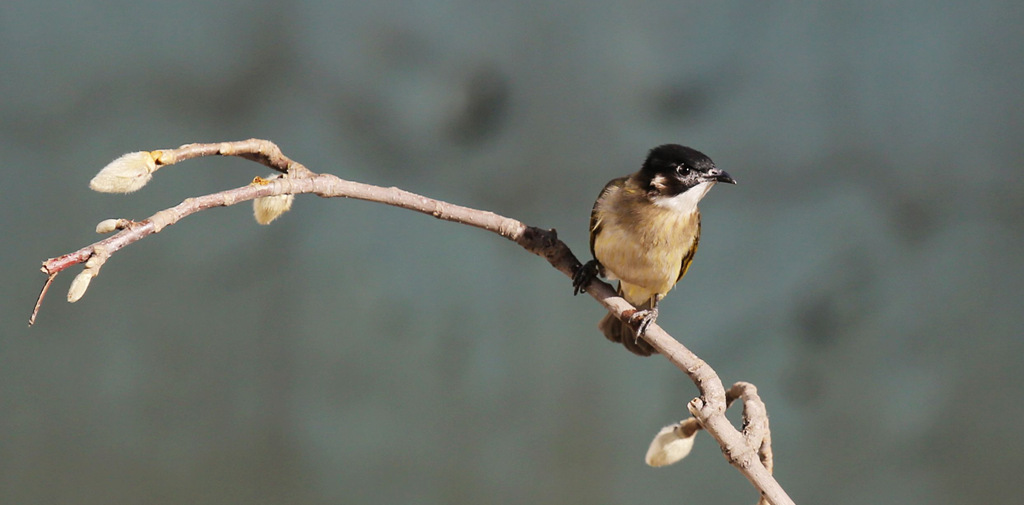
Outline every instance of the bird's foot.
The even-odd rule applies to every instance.
[[[639,310],[633,313],[629,318],[629,323],[632,325],[636,325],[636,339],[638,340],[644,336],[649,328],[656,320],[658,316],[658,308],[656,307],[646,310]]]
[[[597,277],[600,269],[600,263],[595,259],[593,259],[578,268],[574,273],[572,278],[573,292],[574,296],[579,294],[585,292],[591,281]]]

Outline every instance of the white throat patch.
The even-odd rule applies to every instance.
[[[700,183],[696,186],[678,195],[671,197],[657,197],[652,201],[655,205],[673,210],[684,214],[691,213],[697,210],[697,204],[707,193],[715,183],[715,181],[706,181]]]

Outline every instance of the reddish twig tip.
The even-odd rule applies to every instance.
[[[42,288],[38,296],[28,322],[28,326],[32,326],[35,322],[36,318],[41,306],[43,300],[48,290],[54,279],[59,274],[55,272],[56,273],[49,274],[47,279]],[[42,271],[46,273],[45,267]]]

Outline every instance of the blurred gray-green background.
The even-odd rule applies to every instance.
[[[110,216],[140,219],[186,198],[244,184],[268,170],[238,159],[203,159],[165,169],[144,189],[129,196],[93,194],[86,183],[104,164],[124,152],[197,142],[266,137],[315,171],[408,190],[555,228],[584,260],[589,207],[604,181],[637,169],[647,149],[659,143],[680,142],[703,150],[741,182],[714,190],[703,203],[704,237],[689,275],[662,305],[661,324],[713,366],[726,381],[756,382],[771,414],[778,479],[799,504],[1017,504],[1024,486],[1022,287],[1024,120],[1024,9],[1019,2],[376,2],[91,2],[14,0],[0,4],[0,161],[3,165],[0,332],[0,503],[199,504],[754,503],[755,492],[704,434],[690,458],[672,468],[650,469],[641,460],[657,429],[684,416],[695,387],[662,358],[640,359],[605,341],[594,327],[603,310],[589,298],[571,296],[570,280],[498,236],[377,204],[305,197],[269,228],[254,224],[249,204],[200,213],[113,256],[80,303],[63,301],[74,270],[57,278],[34,329],[24,324],[43,279],[40,261],[90,244],[95,223]]]

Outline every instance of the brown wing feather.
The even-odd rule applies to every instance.
[[[601,190],[592,208],[590,223],[590,232],[589,236],[590,240],[590,244],[589,244],[592,257],[597,257],[594,253],[594,247],[596,236],[600,233],[601,227],[600,219],[597,214],[597,207],[602,198],[609,189],[614,186],[622,187],[627,177],[621,177],[609,181]]]
[[[680,268],[679,274],[676,280],[677,284],[681,280],[686,273],[698,248],[700,238],[701,226],[701,221],[699,213],[697,217],[696,233],[695,233],[692,246],[687,253],[683,256]]]

